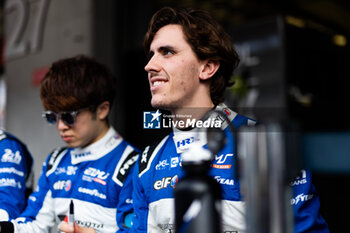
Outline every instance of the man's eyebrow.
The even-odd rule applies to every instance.
[[[168,50],[173,51],[176,49],[174,47],[169,45],[164,45],[166,46],[162,46],[158,48],[159,53],[160,52],[165,51],[170,51]]]
[[[161,53],[162,53],[166,51],[176,51],[175,47],[169,45],[165,45],[163,46],[158,47],[160,48],[156,48],[156,50]],[[149,50],[148,55],[148,59],[152,58],[152,57],[154,54],[154,50]]]

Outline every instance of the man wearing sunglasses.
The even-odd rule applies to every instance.
[[[116,91],[115,79],[109,70],[105,66],[86,56],[79,56],[58,61],[53,64],[41,83],[41,99],[45,110],[42,115],[47,122],[55,127],[67,147],[55,149],[48,157],[43,166],[36,190],[29,198],[27,207],[20,217],[10,223],[2,223],[3,232],[48,232],[51,227],[65,219],[67,215],[75,219],[69,218],[69,223],[86,227],[91,227],[97,232],[126,232],[131,223],[132,208],[132,195],[131,170],[138,156],[137,150],[122,138],[108,122],[108,117]]]

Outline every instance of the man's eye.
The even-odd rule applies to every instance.
[[[164,55],[167,56],[175,54],[174,53],[174,51],[170,50],[164,50]]]

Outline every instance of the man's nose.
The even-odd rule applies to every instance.
[[[148,73],[154,71],[152,72],[157,72],[161,69],[161,65],[159,59],[156,55],[153,55],[151,59],[148,62],[144,68]]]
[[[59,130],[63,130],[69,128],[69,126],[62,121],[60,117],[57,122],[57,129]]]

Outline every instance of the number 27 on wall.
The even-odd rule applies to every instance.
[[[48,9],[49,0],[6,0],[4,12],[5,18],[5,35],[6,39],[5,44],[5,51],[6,60],[9,60],[24,56],[31,53],[39,51],[41,47],[45,21]]]

